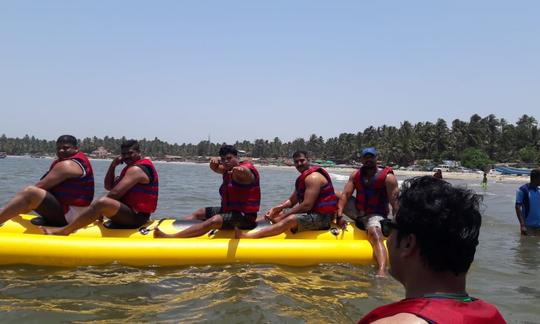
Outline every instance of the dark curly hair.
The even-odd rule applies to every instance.
[[[235,156],[239,155],[237,150],[234,146],[230,145],[225,145],[221,147],[219,151],[219,156],[226,156],[227,154],[231,154]]]
[[[140,147],[138,141],[133,139],[132,139],[122,142],[121,147],[121,149],[132,149],[138,152],[140,152]]]
[[[78,142],[76,138],[74,136],[70,135],[62,135],[60,136],[59,136],[56,142],[56,144],[70,144],[76,147],[78,146]]]
[[[293,158],[294,159],[299,157],[303,155],[306,158],[308,158],[308,152],[303,150],[298,150],[294,152],[292,156]]]
[[[468,272],[475,255],[481,222],[480,204],[482,200],[480,196],[465,188],[455,187],[443,180],[430,176],[412,178],[404,182],[399,199],[399,209],[395,219],[398,226],[398,244],[407,233],[414,234],[420,250],[420,254],[426,266],[437,272],[450,271],[456,275]]]

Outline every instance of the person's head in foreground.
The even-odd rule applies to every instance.
[[[394,222],[387,222],[385,230],[394,226],[395,230],[391,233],[388,243],[391,265],[391,274],[398,280],[406,284],[409,274],[410,266],[403,266],[403,262],[414,261],[417,267],[421,268],[434,273],[447,273],[457,277],[466,275],[475,255],[481,223],[480,203],[482,197],[469,190],[453,186],[446,181],[426,176],[405,181],[399,198],[399,209]]]
[[[406,299],[396,303],[380,307],[371,312],[362,319],[359,323],[399,323],[505,323],[495,307],[468,295],[466,291],[466,275],[473,261],[477,246],[481,221],[480,205],[481,197],[470,190],[453,186],[447,182],[431,176],[423,176],[404,181],[399,198],[399,209],[394,220],[385,220],[381,222],[383,234],[388,237],[387,246],[389,254],[391,275],[405,286]]]

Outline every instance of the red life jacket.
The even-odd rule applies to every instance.
[[[389,167],[379,168],[374,176],[374,180],[366,187],[362,178],[362,168],[359,169],[353,181],[356,192],[356,207],[359,211],[363,211],[367,215],[378,214],[376,215],[387,216],[389,212],[388,202],[388,195],[386,189],[385,181],[388,174],[393,174],[393,170]]]
[[[86,155],[82,152],[77,152],[77,153],[67,158],[54,160],[49,170],[42,178],[42,179],[55,167],[57,163],[67,160],[71,160],[78,164],[83,170],[83,174],[81,177],[68,179],[62,182],[49,190],[56,198],[64,208],[64,212],[68,212],[69,206],[89,206],[93,200],[94,192],[94,184],[93,171],[90,163]]]
[[[223,175],[223,182],[219,189],[219,192],[221,196],[221,212],[227,212],[234,211],[246,213],[255,213],[259,212],[261,195],[260,188],[260,178],[257,169],[248,161],[243,161],[239,163],[239,166],[248,168],[255,176],[255,180],[250,184],[242,184],[234,181],[231,174],[226,171]]]
[[[159,185],[157,172],[152,162],[148,159],[141,159],[126,166],[122,171],[116,183],[120,182],[125,175],[128,169],[135,166],[142,166],[143,169],[150,170],[152,174],[150,177],[150,182],[147,184],[138,183],[129,189],[125,195],[119,200],[137,212],[146,213],[151,213],[155,211],[157,207],[158,195],[158,189]]]
[[[317,166],[313,166],[306,170],[296,179],[295,186],[297,199],[299,204],[303,202],[305,193],[306,187],[305,181],[306,177],[315,172],[321,173],[327,180],[327,184],[320,188],[319,194],[312,208],[308,213],[315,213],[326,214],[335,212],[337,209],[337,205],[338,199],[335,193],[329,174],[322,168]]]
[[[382,318],[389,317],[401,313],[410,313],[422,318],[430,323],[475,324],[492,324],[507,323],[497,309],[492,305],[478,299],[468,302],[453,299],[441,298],[413,298],[403,300],[395,303],[379,307],[369,313],[360,320],[357,324],[367,324]]]

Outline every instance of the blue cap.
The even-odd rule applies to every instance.
[[[377,156],[377,152],[375,148],[373,147],[363,148],[361,155],[363,157],[367,155],[370,155]]]

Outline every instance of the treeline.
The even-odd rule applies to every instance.
[[[372,126],[356,133],[343,133],[336,137],[325,139],[314,134],[307,139],[299,138],[289,142],[282,142],[277,136],[273,140],[257,139],[253,142],[245,141],[233,143],[238,149],[246,151],[250,156],[258,158],[272,158],[289,157],[296,149],[308,150],[314,158],[332,160],[341,163],[349,163],[357,158],[358,151],[360,147],[375,146],[379,150],[381,160],[387,164],[405,166],[412,164],[414,160],[430,159],[435,161],[473,159],[478,165],[493,162],[511,162],[538,163],[540,159],[540,139],[537,121],[533,116],[524,115],[514,124],[492,114],[484,117],[475,114],[470,117],[469,121],[453,120],[450,125],[443,119],[439,119],[435,122],[419,122],[415,124],[405,121],[398,127],[384,125],[377,127]],[[187,157],[217,155],[218,150],[224,143],[212,143],[208,141],[202,141],[197,144],[170,144],[156,138],[152,140],[144,139],[140,140],[142,149],[146,155],[157,157],[172,155]],[[38,139],[28,135],[22,138],[10,138],[3,134],[0,138],[0,150],[12,155],[33,154],[55,154],[55,141]],[[83,138],[80,143],[80,149],[85,152],[92,152],[100,146],[115,154],[119,153],[120,143],[127,138],[117,138],[105,136],[104,138]]]

